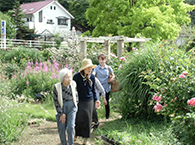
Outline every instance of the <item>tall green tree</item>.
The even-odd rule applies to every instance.
[[[192,11],[194,7],[184,3],[183,0],[138,0],[96,0],[90,0],[90,8],[87,10],[86,15],[90,25],[95,26],[95,28],[93,31],[92,36],[98,36],[102,35],[102,36],[110,34],[117,35],[122,35],[130,37],[134,37],[138,35],[138,34],[145,37],[150,38],[154,41],[166,39],[175,39],[179,34],[180,26],[184,24],[189,24],[190,22],[189,14],[186,12]]]
[[[28,26],[23,25],[25,24],[25,21],[22,19],[25,18],[25,14],[23,13],[21,8],[20,5],[19,1],[15,1],[15,6],[14,4],[13,10],[9,11],[8,12],[9,15],[11,16],[13,21],[16,26],[17,32],[16,38],[19,39],[25,39],[26,36],[30,34],[28,33],[33,33],[34,30],[33,29],[29,29]]]
[[[1,0],[0,3],[0,11],[4,13],[8,11],[8,10],[12,10],[15,3],[15,1],[13,0]]]
[[[195,8],[192,12],[190,12],[191,18],[191,22],[194,26],[195,24]],[[185,2],[191,5],[195,5],[195,0],[185,0]]]
[[[92,27],[88,25],[88,20],[86,18],[86,14],[85,14],[88,8],[89,8],[89,4],[90,4],[88,0],[68,0],[69,7],[68,11],[69,9],[69,12],[76,18],[72,21],[72,25],[75,26],[77,26],[77,28],[80,27],[81,31],[90,30],[92,29]],[[82,30],[83,27],[86,30]]]
[[[9,39],[13,39],[16,35],[16,31],[15,26],[13,22],[14,21],[12,21],[10,16],[6,14],[3,14],[1,11],[0,13],[0,22],[3,20],[7,21],[6,22],[6,38]]]

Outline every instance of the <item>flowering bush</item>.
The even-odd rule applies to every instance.
[[[47,95],[52,93],[53,89],[53,85],[58,82],[59,65],[56,61],[53,61],[52,64],[49,60],[46,62],[41,62],[40,60],[40,63],[36,62],[35,64],[32,62],[28,62],[28,64],[26,68],[23,72],[16,73],[11,79],[12,97],[15,97],[22,94],[29,98],[38,99],[44,99]]]
[[[194,67],[195,69],[194,57],[190,51],[187,55],[184,51],[174,48],[164,48],[157,53],[159,64],[158,69],[154,70],[147,71],[147,72],[143,71],[141,77],[145,78],[148,80],[142,83],[149,85],[151,89],[151,93],[154,94],[150,101],[154,106],[154,111],[158,113],[163,115],[168,116],[172,119],[173,123],[172,127],[173,127],[174,132],[179,140],[180,141],[186,143],[192,143],[192,139],[189,138],[194,138],[193,140],[195,143],[194,132],[195,127],[194,120],[193,116],[194,116],[193,110],[194,112],[195,98],[195,78]],[[188,129],[189,132],[186,133],[185,129]]]

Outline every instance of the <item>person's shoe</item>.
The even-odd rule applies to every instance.
[[[84,138],[83,143],[83,145],[90,145],[89,141],[88,143],[88,138]]]
[[[78,138],[76,135],[74,138],[74,140],[75,142]]]
[[[97,123],[95,123],[92,127],[94,130],[98,128],[99,124],[99,122]]]

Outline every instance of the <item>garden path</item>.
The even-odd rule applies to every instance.
[[[11,145],[60,145],[60,141],[57,128],[57,123],[55,122],[43,120],[41,120],[40,123],[36,123],[30,122],[25,131],[21,137],[18,141],[12,143]],[[90,142],[92,145],[95,144],[94,138],[96,137],[92,132],[92,137],[90,138]],[[79,137],[77,141],[75,141],[75,145],[82,145],[82,141]],[[105,121],[105,119],[100,119],[99,122],[100,122],[100,126],[104,125]],[[110,122],[112,120],[118,119],[116,118],[111,118]]]

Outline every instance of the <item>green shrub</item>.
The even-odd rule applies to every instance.
[[[121,64],[121,68],[117,73],[122,89],[121,91],[113,94],[115,97],[118,103],[117,107],[120,111],[121,112],[123,117],[128,118],[132,116],[136,116],[143,115],[147,116],[154,115],[153,111],[153,107],[147,102],[151,99],[150,91],[150,87],[147,85],[142,83],[146,81],[146,78],[140,77],[142,73],[142,71],[146,71],[150,69],[153,70],[158,70],[158,60],[156,59],[155,48],[150,45],[146,45],[145,47],[139,50],[137,48],[133,48],[133,51],[127,53],[126,60],[124,64]],[[121,97],[116,97],[119,96]]]
[[[22,115],[21,113],[15,112],[13,108],[13,107],[17,104],[12,101],[7,99],[6,100],[4,95],[3,98],[0,94],[0,109],[1,107],[0,116],[0,142],[3,144],[8,144],[12,142],[13,141],[17,140],[21,135],[27,124],[28,117],[29,116],[24,113]]]
[[[4,68],[3,67],[3,71],[5,71],[5,75],[8,76],[9,79],[11,79],[12,75],[20,70],[19,69],[19,68],[17,64],[12,61],[12,63],[10,63],[6,64]]]
[[[173,122],[172,126],[173,128],[173,132],[181,143],[190,144],[195,142],[194,138],[195,134],[194,132],[195,128],[194,119],[194,107],[187,104],[188,100],[189,100],[195,96],[195,74],[194,70],[195,66],[194,57],[194,51],[193,49],[186,53],[185,54],[185,50],[181,50],[170,45],[163,45],[163,48],[158,49],[156,54],[158,61],[158,69],[153,69],[146,71],[142,71],[141,78],[146,78],[147,81],[141,83],[149,86],[152,91],[150,91],[153,96],[148,100],[149,104],[154,105],[154,111],[160,114],[170,117]]]
[[[39,62],[39,60],[43,60],[43,57],[39,51],[35,49],[26,48],[22,47],[17,47],[19,48],[12,49],[11,51],[7,51],[7,52],[4,57],[4,60],[1,60],[5,63],[11,63],[9,62],[14,61],[20,68],[21,66],[23,70],[26,66],[24,66],[24,61],[26,61],[25,63],[26,65],[28,61],[31,60],[35,63],[38,59]]]

